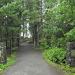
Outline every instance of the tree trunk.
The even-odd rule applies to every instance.
[[[34,27],[34,47],[38,47],[39,45],[39,38],[38,27],[38,23],[36,23],[36,25]]]

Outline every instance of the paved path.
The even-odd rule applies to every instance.
[[[17,54],[16,63],[7,70],[5,71],[4,75],[64,75],[62,71],[60,70],[58,70],[54,67],[50,66],[43,60],[42,55],[41,53],[33,48],[32,45],[28,45],[26,44],[25,46],[25,44],[21,46],[20,49]]]

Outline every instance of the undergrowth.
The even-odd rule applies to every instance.
[[[58,67],[64,71],[65,75],[75,75],[75,68],[73,67],[69,67],[71,66],[67,65],[65,61],[66,61],[65,57],[65,53],[63,49],[61,48],[50,48],[52,49],[48,49],[43,52],[43,55],[44,59],[49,63],[47,64],[52,64],[54,66],[58,68]]]
[[[15,52],[10,56],[12,57],[8,57],[7,60],[7,64],[0,64],[0,73],[2,73],[6,68],[7,70],[7,66],[8,67],[15,63],[15,57],[16,53]]]

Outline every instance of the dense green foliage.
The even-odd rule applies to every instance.
[[[65,34],[68,33],[69,35],[69,31],[75,27],[75,19],[74,21],[75,17],[75,13],[74,15],[75,10],[74,7],[75,9],[74,2],[73,1],[75,0],[69,1],[71,0],[66,1],[68,0],[61,0],[63,1],[59,0],[48,0],[47,2],[46,0],[46,5],[47,3],[46,8],[47,8],[45,14],[45,19],[44,17],[45,21],[43,24],[44,24],[43,31],[43,35],[42,33],[43,37],[45,37],[46,40],[47,38],[48,45],[51,46],[56,46],[57,48],[58,44],[57,43],[59,42],[60,38],[64,39],[68,39],[68,37],[65,37]],[[65,46],[67,46],[63,44],[65,44],[66,44],[64,40],[64,43],[63,42],[62,40],[63,45]],[[71,30],[70,34],[72,32]],[[72,37],[71,41],[73,39]],[[62,45],[61,47],[63,47]]]
[[[57,48],[52,48],[47,50],[44,52],[44,56],[51,61],[55,63],[62,64],[60,63],[65,63],[66,53],[64,49],[60,48],[59,48],[55,47]]]
[[[42,31],[41,36],[43,38],[39,39],[43,42],[40,42],[43,43],[43,47],[41,44],[40,44],[43,48],[44,45],[45,50],[44,48],[45,52],[44,50],[44,58],[45,56],[46,60],[50,60],[49,62],[51,61],[55,63],[64,63],[66,64],[65,60],[66,62],[65,54],[67,50],[66,47],[67,42],[75,42],[75,1],[73,0],[46,0],[45,3],[46,10],[45,12],[44,19],[45,21],[43,23],[43,27],[41,31]],[[75,69],[73,70],[74,72],[75,70]],[[45,40],[42,39],[44,38]],[[69,68],[70,70],[70,67]],[[66,68],[65,69],[66,71]]]
[[[75,41],[75,28],[74,28],[69,31],[69,32],[65,34],[66,40],[71,42],[74,41]]]
[[[52,61],[56,63],[66,63],[66,54],[65,56],[66,50],[66,46],[67,42],[74,42],[75,40],[75,1],[73,0],[0,0],[0,42],[2,42],[6,43],[6,50],[7,54],[11,54],[12,51],[15,46],[19,46],[19,41],[20,33],[23,32],[23,37],[24,39],[24,34],[27,30],[27,23],[29,23],[29,29],[31,33],[33,41],[32,39],[32,41],[36,47],[39,46],[43,48],[43,50],[47,50],[44,52],[44,56],[48,58],[47,59]]]

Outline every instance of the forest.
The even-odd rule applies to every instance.
[[[13,60],[15,55],[14,55],[20,46],[21,41],[25,41],[25,43],[27,39],[29,43],[33,43],[34,47],[37,48],[41,49],[43,53],[42,53],[44,58],[49,64],[53,63],[60,67],[66,72],[69,74],[67,75],[75,75],[75,67],[74,69],[75,63],[75,50],[74,52],[75,46],[75,0],[0,0],[0,64],[0,69],[1,71],[8,67],[9,66],[16,61]],[[30,38],[26,37],[25,38],[26,34],[28,37],[27,32],[29,29],[31,36]],[[27,31],[27,26],[29,23],[29,28]],[[71,50],[71,49],[74,51],[72,53]],[[72,58],[71,53],[73,54],[73,56]],[[72,48],[70,48],[71,44],[72,46]],[[22,37],[21,35],[22,33]],[[7,63],[9,64],[6,64]]]

